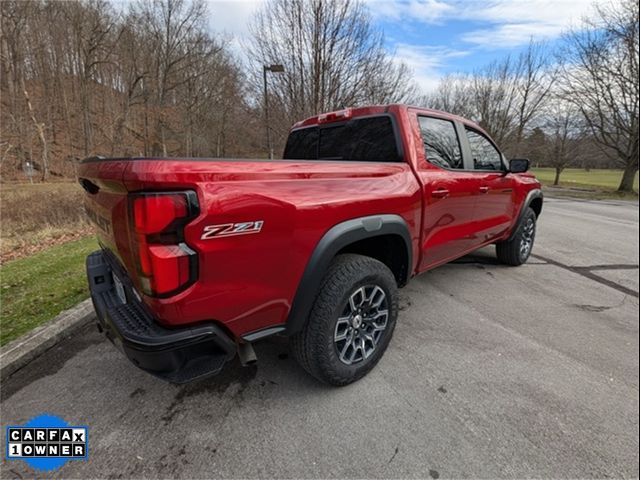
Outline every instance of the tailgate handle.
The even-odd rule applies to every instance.
[[[80,183],[84,190],[91,194],[97,194],[99,190],[99,186],[87,179],[82,178],[81,180],[80,178]]]

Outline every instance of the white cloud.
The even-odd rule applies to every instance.
[[[396,20],[404,20],[409,15],[411,19],[426,23],[437,23],[453,11],[455,7],[443,0],[364,0],[374,17],[379,18],[384,18]]]
[[[468,5],[463,6],[459,14],[461,18],[471,21],[478,21],[490,23],[489,27],[472,30],[462,35],[461,40],[486,48],[509,48],[524,45],[532,39],[537,40],[545,40],[557,38],[569,28],[577,24],[583,17],[592,15],[595,9],[594,3],[586,0],[494,0],[481,7]]]
[[[229,41],[232,51],[242,57],[244,53],[241,42],[245,41],[249,33],[249,24],[254,14],[264,2],[264,0],[207,0],[207,6],[209,11],[210,25],[213,32],[220,34]]]
[[[400,22],[414,22],[426,24],[443,24],[449,21],[459,20],[476,23],[486,24],[480,27],[470,25],[471,30],[461,35],[460,39],[471,44],[488,48],[510,48],[527,44],[531,38],[542,40],[557,38],[563,31],[576,24],[584,17],[592,15],[595,9],[594,3],[590,0],[492,0],[480,1],[458,0],[368,0],[367,2],[374,16],[379,19],[388,19]],[[601,4],[610,0],[600,0]]]
[[[455,50],[442,46],[433,46],[415,45],[400,43],[395,45],[396,49],[394,57],[398,62],[402,62],[408,66],[414,73],[414,78],[425,94],[434,91],[437,87],[443,75],[441,70],[446,63],[447,59],[466,56],[471,52]]]
[[[452,6],[442,1],[434,0],[411,0],[408,5],[408,13],[414,18],[431,23],[438,23],[445,17],[453,13],[454,9]]]
[[[458,4],[463,7],[464,14],[467,19],[474,19],[501,23],[522,22],[538,22],[558,26],[564,26],[574,20],[579,20],[582,15],[591,13],[594,9],[593,1],[586,0],[493,0],[485,3],[480,6],[471,2],[462,2]]]
[[[461,40],[487,49],[501,49],[517,47],[528,43],[531,39],[538,40],[552,39],[558,36],[562,29],[559,30],[554,26],[542,23],[530,22],[528,23],[512,23],[495,26],[494,28],[480,29],[474,30],[466,33],[461,36]]]

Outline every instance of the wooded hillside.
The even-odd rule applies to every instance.
[[[242,53],[231,49],[228,39],[211,30],[210,21],[217,5],[200,0],[134,0],[120,3],[103,0],[3,0],[0,5],[0,171],[3,180],[26,179],[22,169],[32,164],[36,179],[74,177],[79,159],[92,155],[121,156],[133,155],[156,156],[267,157],[265,97],[270,107],[269,128],[276,157],[280,153],[291,123],[319,113],[357,105],[403,102],[445,110],[477,121],[493,136],[508,156],[529,156],[536,165],[555,167],[558,174],[567,166],[621,168],[625,173],[619,189],[630,192],[638,165],[638,4],[632,0],[622,0],[596,8],[597,14],[566,34],[559,48],[533,42],[520,54],[507,56],[473,72],[447,76],[435,91],[426,96],[413,81],[412,72],[385,48],[383,32],[376,28],[363,0],[267,0],[254,15]],[[266,98],[263,89],[263,66],[275,66],[279,69],[269,72]]]

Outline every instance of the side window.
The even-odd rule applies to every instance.
[[[466,131],[470,146],[473,162],[473,166],[474,170],[493,171],[499,171],[503,170],[503,166],[500,153],[485,136],[473,130],[466,128]]]
[[[419,123],[427,160],[434,165],[449,169],[464,169],[460,145],[453,122],[447,120],[430,117],[419,116]]]

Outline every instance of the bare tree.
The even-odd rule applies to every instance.
[[[535,43],[531,41],[527,49],[518,56],[515,68],[515,95],[516,121],[512,155],[518,155],[523,139],[524,132],[543,110],[556,79],[556,69],[551,66],[548,50],[548,45],[543,43]]]
[[[173,92],[188,81],[189,76],[184,74],[185,70],[193,67],[197,56],[188,55],[192,49],[199,49],[201,43],[207,40],[205,23],[206,15],[206,4],[201,0],[188,1],[182,0],[140,0],[133,10],[134,21],[138,23],[146,37],[150,63],[149,67],[150,75],[146,86],[147,100],[152,102],[154,121],[154,139],[151,149],[151,155],[168,155],[167,136],[170,129],[165,113],[165,107],[175,102],[170,96]]]
[[[585,21],[581,29],[570,32],[566,38],[567,45],[563,53],[565,60],[563,66],[564,94],[580,111],[603,154],[618,163],[625,170],[618,191],[631,193],[638,168],[639,87],[638,83],[639,43],[639,23],[638,3],[633,0],[623,0],[619,3],[598,7],[596,17]]]
[[[47,181],[49,174],[49,165],[48,144],[45,132],[45,124],[38,121],[35,114],[24,80],[22,78],[22,85],[24,98],[28,108],[29,115],[38,134],[41,144],[41,171],[42,181]]]
[[[260,102],[256,102],[251,79],[225,42],[210,31],[205,0],[137,0],[117,6],[108,0],[51,1],[47,0],[3,0],[0,4],[0,169],[4,179],[21,179],[23,162],[32,161],[42,176],[73,176],[80,157],[93,154],[144,155],[252,156],[263,152]],[[251,43],[260,75],[263,63],[286,63],[287,75],[270,77],[274,123],[283,137],[292,121],[322,111],[353,105],[410,100],[415,92],[410,73],[386,52],[381,33],[373,28],[365,5],[359,0],[273,0],[265,7],[254,28],[266,27],[255,34],[265,39]]]
[[[256,91],[260,92],[263,65],[280,64],[285,65],[285,72],[270,77],[270,91],[276,101],[269,101],[276,111],[280,110],[284,117],[276,128],[285,132],[293,121],[326,111],[364,104],[402,101],[415,93],[411,78],[404,66],[396,64],[386,51],[382,34],[374,28],[365,5],[359,0],[269,0],[256,15],[251,26],[251,39],[248,48]]]
[[[526,131],[533,125],[544,108],[545,103],[555,79],[555,73],[550,64],[545,45],[531,42],[526,50],[514,58],[508,56],[493,62],[471,74],[451,75],[444,78],[440,83],[435,93],[428,96],[428,104],[434,107],[473,119],[488,132],[509,155],[519,154]]]
[[[586,153],[584,147],[585,132],[584,123],[576,107],[559,96],[554,96],[545,114],[544,129],[546,135],[543,142],[535,147],[545,157],[545,164],[555,168],[554,185],[559,185],[560,176],[565,169],[578,163]]]
[[[116,97],[116,103],[119,107],[116,111],[112,122],[111,145],[111,155],[125,155],[131,153],[131,146],[123,143],[127,131],[133,132],[139,139],[140,135],[130,123],[131,112],[135,107],[143,104],[143,83],[149,74],[145,60],[145,49],[140,47],[140,37],[136,32],[136,27],[130,18],[126,18],[120,28],[118,50],[118,61],[113,64],[116,70],[113,76],[113,89],[122,94]]]
[[[0,85],[2,89],[3,111],[8,113],[0,120],[0,135],[4,141],[14,145],[14,151],[18,161],[17,167],[21,168],[26,155],[24,143],[27,132],[27,114],[26,102],[22,102],[24,90],[23,86],[24,66],[26,53],[25,38],[25,28],[33,7],[30,2],[0,2],[0,40],[2,68],[0,78]]]
[[[76,72],[80,87],[80,104],[82,116],[83,142],[83,154],[88,157],[92,147],[92,127],[91,114],[93,86],[96,80],[97,68],[102,64],[110,62],[111,53],[118,39],[110,34],[115,28],[116,19],[113,15],[106,0],[90,0],[82,3],[72,2],[64,2],[62,6],[67,24],[71,28],[72,45],[75,50]]]
[[[440,81],[435,91],[426,97],[425,104],[431,108],[453,113],[465,117],[474,118],[476,114],[471,98],[471,83],[469,75],[457,74],[449,74]]]
[[[481,126],[491,134],[495,141],[504,148],[508,137],[512,133],[516,116],[516,86],[517,82],[511,57],[507,56],[504,60],[493,62],[483,69],[475,73],[471,78],[471,98],[475,111],[474,117]]]

